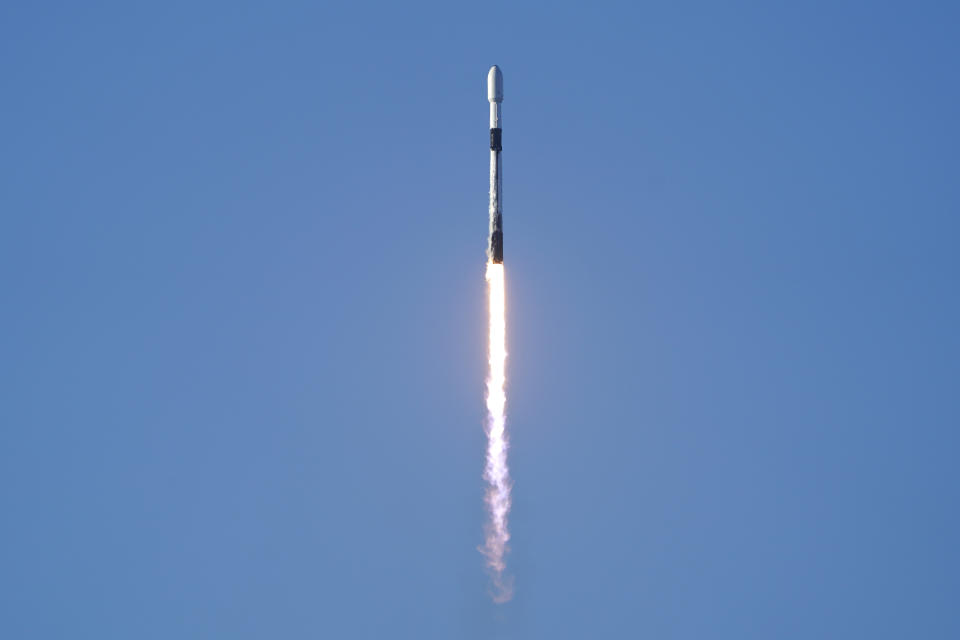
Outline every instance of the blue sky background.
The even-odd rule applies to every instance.
[[[0,177],[0,636],[7,638],[677,638],[960,638],[960,470],[960,341],[958,13],[952,3],[541,3],[155,3],[20,3],[0,7]],[[506,606],[491,605],[477,544],[481,543],[488,143],[485,74],[493,62],[504,68],[505,247],[509,298],[509,414],[515,494],[512,555],[517,598]]]

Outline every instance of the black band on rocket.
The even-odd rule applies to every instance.
[[[501,141],[501,128],[490,128],[490,149],[499,152],[502,150]]]

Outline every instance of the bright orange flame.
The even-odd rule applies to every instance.
[[[506,331],[504,265],[490,262],[487,266],[486,275],[489,297],[489,376],[487,382],[487,418],[488,449],[484,476],[488,484],[486,499],[490,518],[486,527],[486,538],[482,549],[492,574],[494,590],[493,596],[495,601],[504,602],[512,598],[512,581],[504,574],[506,566],[504,558],[508,548],[509,535],[507,519],[511,503],[510,492],[511,486],[507,461],[508,442],[505,427],[505,395]]]

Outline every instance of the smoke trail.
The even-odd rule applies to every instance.
[[[505,387],[506,331],[504,270],[502,265],[491,262],[487,264],[486,276],[489,295],[489,376],[487,382],[487,423],[488,447],[484,477],[488,484],[485,501],[489,510],[489,519],[485,528],[485,541],[481,549],[486,558],[492,577],[494,602],[506,602],[513,596],[512,579],[505,575],[505,555],[508,550],[509,533],[507,520],[511,502],[510,493],[511,486],[507,461],[508,443],[505,428]]]

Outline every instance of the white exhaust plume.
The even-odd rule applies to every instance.
[[[508,550],[509,533],[508,528],[508,515],[511,504],[511,485],[507,463],[508,442],[506,432],[505,393],[506,331],[504,265],[491,262],[487,264],[486,276],[489,296],[489,376],[487,382],[487,423],[488,447],[484,477],[488,485],[485,499],[490,514],[485,529],[485,541],[480,550],[485,556],[492,576],[493,596],[494,601],[500,603],[510,600],[513,594],[512,579],[506,575],[505,555]]]

